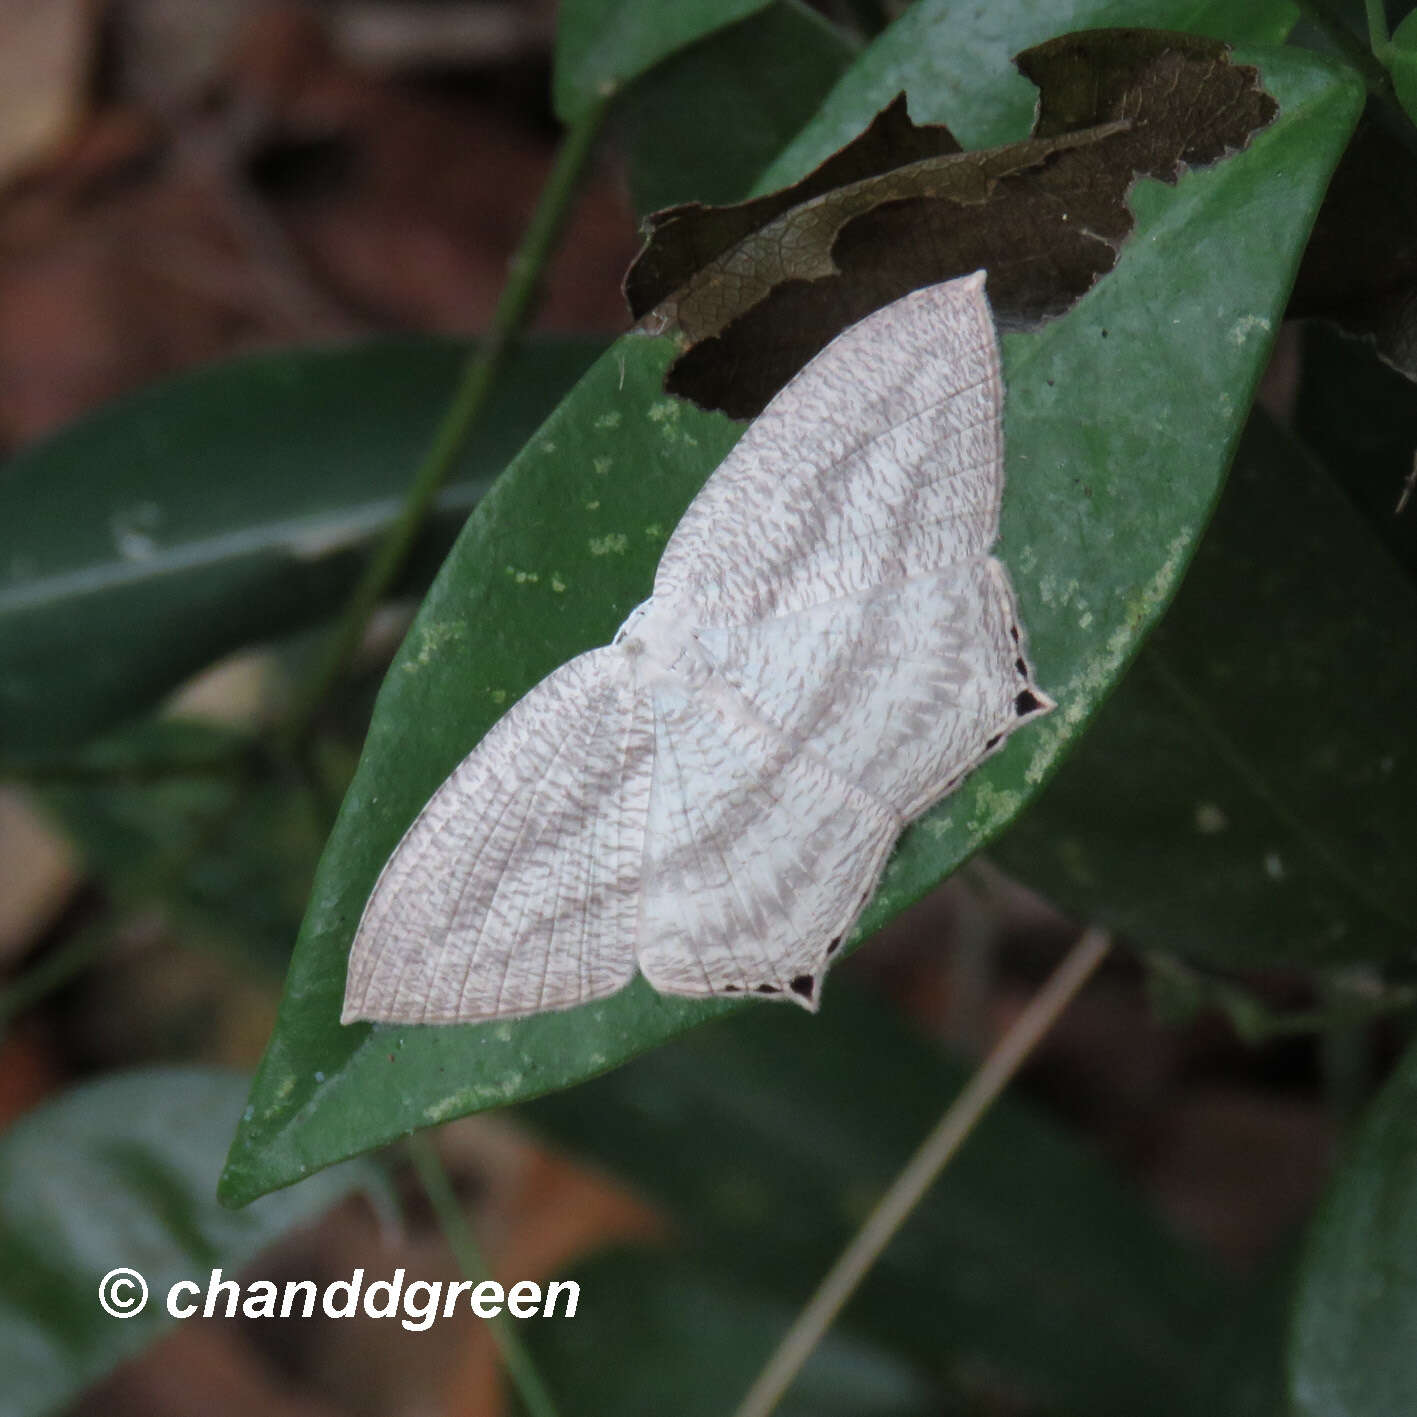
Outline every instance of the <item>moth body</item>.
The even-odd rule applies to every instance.
[[[628,615],[610,645],[575,656],[517,702],[435,793],[396,848],[369,898],[351,950],[343,1018],[435,1023],[513,1017],[605,998],[640,972],[657,991],[700,998],[758,992],[816,1008],[823,972],[877,885],[901,828],[952,790],[1020,725],[1053,707],[1032,676],[1008,574],[992,555],[1003,485],[1002,380],[983,272],[911,293],[842,333],[782,390],[704,485],[665,547],[650,597]]]

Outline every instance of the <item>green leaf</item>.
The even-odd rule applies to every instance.
[[[107,892],[126,910],[161,900],[169,919],[186,939],[219,945],[277,975],[287,963],[328,823],[322,806],[286,776],[259,771],[248,738],[215,724],[176,717],[138,722],[89,745],[67,765],[67,780],[34,789],[34,794],[82,853],[86,871],[102,879]]]
[[[528,1327],[528,1348],[563,1417],[663,1417],[666,1393],[673,1392],[675,1417],[720,1417],[734,1408],[769,1355],[773,1338],[793,1317],[789,1305],[724,1281],[675,1256],[656,1251],[607,1255],[577,1272],[583,1298],[574,1322]],[[781,1417],[925,1417],[942,1412],[932,1388],[914,1370],[872,1345],[833,1331],[815,1352],[777,1410]]]
[[[1412,11],[1394,31],[1391,37],[1391,52],[1388,59],[1388,64],[1399,100],[1410,119],[1417,124],[1417,11]]]
[[[437,423],[467,350],[451,341],[389,339],[340,350],[290,352],[244,357],[168,381],[114,404],[9,461],[0,473],[7,515],[0,519],[0,744],[7,759],[70,746],[140,711],[224,652],[318,622],[338,608],[371,545],[396,514],[399,498]],[[604,342],[579,339],[539,342],[511,359],[485,421],[455,470],[419,552],[424,579],[431,573],[474,501]]]
[[[837,988],[818,1017],[761,1009],[718,1023],[582,1088],[531,1103],[521,1114],[555,1141],[629,1182],[668,1211],[676,1239],[703,1269],[800,1306],[971,1071],[905,1032],[898,1018],[847,989]],[[1184,1414],[1202,1355],[1232,1318],[1236,1295],[1211,1266],[1172,1238],[1144,1205],[1075,1142],[1025,1108],[1007,1099],[993,1108],[883,1256],[842,1317],[843,1329],[947,1380],[972,1370],[996,1373],[1044,1407],[1105,1417]],[[786,1326],[787,1314],[759,1340],[763,1355]]]
[[[675,0],[671,5],[659,0],[562,0],[558,16],[552,98],[557,115],[567,124],[575,122],[592,105],[615,92],[676,51],[765,7],[771,0]]]
[[[362,761],[321,864],[276,1028],[225,1176],[223,1196],[235,1203],[420,1126],[578,1083],[722,1011],[723,1006],[661,997],[639,981],[614,998],[569,1012],[474,1027],[341,1028],[338,1018],[348,946],[366,897],[387,855],[433,789],[512,701],[573,654],[605,641],[648,591],[663,542],[693,495],[739,433],[735,425],[662,396],[659,381],[674,352],[664,340],[625,337],[586,375],[477,510],[434,586],[382,690]],[[907,833],[857,931],[860,939],[927,892],[1019,812],[1085,724],[1173,593],[1213,505],[1324,183],[1362,99],[1356,82],[1317,57],[1284,51],[1263,56],[1263,79],[1282,105],[1281,117],[1244,152],[1168,187],[1137,186],[1138,226],[1116,269],[1063,320],[1004,341],[1008,467],[1000,555],[1013,574],[1040,681],[1062,707],[1022,734]]]
[[[1235,1301],[1228,1305],[1209,1351],[1199,1366],[1191,1392],[1194,1417],[1293,1417],[1287,1401],[1286,1349],[1296,1278],[1296,1246],[1289,1239],[1265,1258],[1258,1273],[1250,1277]]]
[[[616,127],[624,146],[634,207],[641,214],[684,201],[731,202],[743,197],[752,181],[805,124],[850,61],[853,49],[841,33],[796,0],[779,0],[744,21],[724,29],[656,66],[627,91],[615,108]]]
[[[1144,944],[1228,965],[1377,959],[1409,954],[1417,922],[1417,753],[1407,716],[1393,707],[1417,700],[1417,590],[1378,544],[1368,524],[1320,467],[1262,413],[1254,414],[1216,518],[1170,611],[1084,740],[1025,819],[998,845],[1002,863],[1077,915],[1110,924]]]
[[[234,1216],[215,1204],[214,1189],[221,1149],[244,1100],[247,1078],[224,1069],[146,1068],[84,1085],[20,1118],[0,1141],[0,1357],[6,1417],[28,1417],[65,1406],[79,1391],[170,1327],[166,1294],[177,1280],[194,1280],[204,1292],[211,1269],[221,1267],[229,1277],[273,1239],[318,1215],[350,1190],[382,1188],[375,1168],[359,1165],[338,1169]],[[123,1319],[111,1317],[99,1306],[99,1280],[118,1266],[136,1269],[149,1285],[149,1302],[139,1315]]]
[[[902,89],[910,93],[910,113],[916,123],[947,123],[965,149],[983,149],[1022,139],[1030,129],[1037,98],[1036,89],[1013,68],[1013,55],[1060,35],[1078,30],[1130,26],[1202,34],[1240,44],[1279,44],[1295,21],[1297,6],[1290,0],[1071,0],[991,0],[983,23],[981,9],[951,0],[916,0],[899,20],[875,40],[837,86],[817,116],[756,185],[759,193],[797,180],[854,137],[868,117]]]
[[[1413,1046],[1363,1116],[1310,1229],[1295,1307],[1289,1346],[1290,1393],[1295,1417],[1387,1417],[1411,1411],[1417,1382],[1417,1252],[1417,1048]]]

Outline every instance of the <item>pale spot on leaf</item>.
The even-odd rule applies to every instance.
[[[142,561],[150,559],[158,549],[156,533],[162,521],[162,510],[157,503],[143,502],[115,513],[110,519],[110,527],[116,548],[121,556],[127,561]]]
[[[420,639],[417,654],[403,664],[404,672],[414,673],[427,666],[437,657],[466,634],[466,627],[463,623],[454,621],[428,622],[419,628]]]
[[[1272,328],[1271,322],[1267,317],[1259,315],[1251,315],[1240,318],[1229,332],[1229,341],[1236,346],[1244,345],[1251,337],[1267,335]]]

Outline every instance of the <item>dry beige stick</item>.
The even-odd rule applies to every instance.
[[[1108,933],[1094,927],[1087,930],[974,1075],[890,1187],[789,1330],[737,1410],[735,1417],[768,1417],[854,1291],[957,1150],[1109,950],[1112,939]]]
[[[1417,452],[1414,453],[1412,469],[1404,480],[1393,515],[1401,515],[1404,511],[1410,500],[1417,485]]]

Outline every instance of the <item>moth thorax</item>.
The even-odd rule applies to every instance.
[[[664,676],[692,681],[706,674],[708,667],[693,631],[691,618],[673,608],[650,598],[631,612],[612,641],[626,655],[636,680],[642,684]]]

